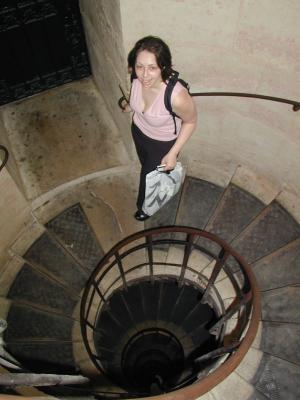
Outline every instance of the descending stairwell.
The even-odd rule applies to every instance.
[[[115,291],[105,304],[99,316],[95,330],[95,346],[103,367],[108,375],[116,382],[130,391],[146,393],[152,391],[150,387],[159,377],[161,382],[161,389],[158,393],[169,390],[183,379],[183,371],[192,365],[192,359],[207,353],[217,347],[216,337],[208,332],[208,327],[217,322],[217,317],[213,309],[207,304],[202,304],[198,289],[190,284],[186,284],[180,287],[174,279],[161,279],[150,282],[147,278],[131,283],[128,287]]]
[[[242,363],[234,373],[203,397],[212,400],[232,398],[232,386],[237,388],[237,399],[295,399],[300,397],[300,391],[297,382],[300,376],[299,359],[299,296],[300,225],[276,198],[267,204],[243,189],[232,181],[224,188],[203,180],[187,176],[183,189],[168,205],[145,223],[146,228],[168,225],[190,226],[216,234],[227,242],[250,263],[257,278],[262,297],[262,317],[259,334]],[[30,370],[39,372],[74,373],[80,370],[85,374],[98,374],[89,363],[89,358],[83,347],[80,332],[79,306],[83,289],[91,273],[105,252],[97,237],[82,205],[75,203],[44,224],[40,234],[18,257],[18,267],[11,266],[16,273],[11,279],[5,300],[8,326],[4,337],[7,350]],[[138,304],[144,303],[142,311],[155,320],[159,319],[164,325],[157,345],[167,347],[166,334],[170,344],[168,352],[175,354],[174,361],[182,360],[182,355],[188,348],[192,351],[195,344],[188,336],[195,329],[194,320],[204,311],[183,292],[193,291],[192,285],[175,288],[168,280],[151,284],[145,281],[138,285],[133,282],[129,290],[115,292],[103,310],[98,322],[101,333],[99,337],[99,351],[104,358],[103,362],[122,383],[140,378],[138,371],[130,371],[126,377],[116,368],[120,344],[118,339],[126,336],[139,325],[147,334],[145,339],[138,336],[128,345],[123,363],[134,366],[132,347],[145,348],[158,332],[152,331],[153,325],[148,325],[144,314],[139,316]],[[166,302],[174,303],[172,315],[162,315],[168,306],[157,307],[158,292]],[[211,259],[208,255],[201,258],[201,274],[209,276]],[[213,254],[217,251],[216,247],[200,239],[198,245],[204,247]],[[178,345],[176,339],[180,334],[176,329],[183,329],[188,341]],[[226,287],[223,276],[216,283],[216,287]],[[189,298],[192,302],[187,309],[180,309]],[[142,292],[142,296],[129,305],[130,301]],[[167,257],[177,257],[176,248]],[[106,388],[111,388],[109,381],[105,381]],[[130,291],[140,293],[131,297]],[[162,257],[166,258],[166,252],[162,250]],[[185,297],[185,302],[175,301]],[[232,297],[228,290],[228,301]],[[235,265],[228,265],[233,271]],[[206,310],[212,316],[215,312]]]

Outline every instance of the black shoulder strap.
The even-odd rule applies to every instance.
[[[174,133],[176,136],[177,132],[176,119],[175,121],[176,114],[173,112],[171,102],[171,98],[174,87],[176,84],[178,80],[179,73],[177,71],[173,70],[172,74],[169,79],[167,85],[165,92],[164,99],[164,103],[167,110],[168,110],[172,117],[174,122],[175,131]]]
[[[166,108],[171,114],[173,113],[172,108],[171,101],[171,97],[174,87],[176,84],[178,80],[179,73],[177,71],[173,71],[173,72],[168,81],[167,86],[165,92],[164,99],[164,103]]]
[[[173,72],[167,84],[167,86],[165,91],[164,102],[166,108],[172,116],[174,123],[175,130],[174,134],[176,135],[177,133],[177,129],[175,117],[178,117],[174,111],[172,109],[171,98],[174,87],[175,86],[177,82],[179,82],[187,89],[189,93],[190,87],[188,83],[179,77],[179,73],[177,71],[173,70]]]

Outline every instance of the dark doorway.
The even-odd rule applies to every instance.
[[[11,102],[68,82],[90,76],[90,68],[79,7],[78,0],[2,0],[0,7],[0,52],[1,56],[0,67],[0,105]]]

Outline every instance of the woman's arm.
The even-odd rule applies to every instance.
[[[170,170],[174,168],[176,164],[178,154],[191,136],[194,131],[196,127],[197,119],[197,113],[195,104],[192,98],[186,90],[181,90],[172,100],[172,108],[175,113],[182,119],[182,123],[180,131],[177,139],[175,143],[169,152],[165,155],[161,161],[161,164],[166,164],[165,170]]]

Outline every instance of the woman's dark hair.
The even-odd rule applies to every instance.
[[[137,41],[132,50],[129,52],[127,60],[128,62],[128,67],[131,72],[132,79],[136,78],[135,67],[136,59],[139,52],[146,50],[154,54],[155,55],[157,64],[161,70],[162,78],[164,82],[169,78],[172,73],[172,58],[170,50],[167,44],[163,40],[158,37],[152,36],[147,36]]]

